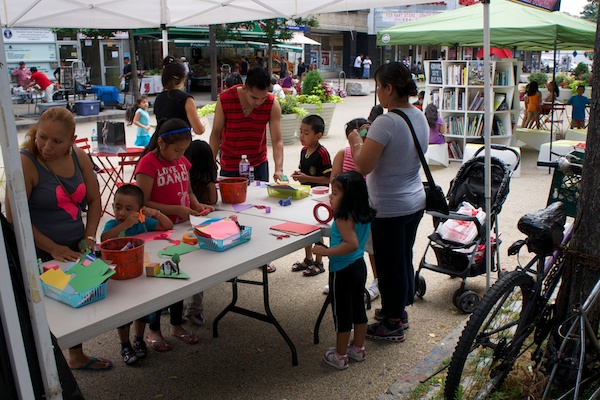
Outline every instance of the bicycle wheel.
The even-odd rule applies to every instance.
[[[519,327],[527,326],[528,318],[522,314],[523,309],[528,311],[534,280],[523,271],[514,271],[502,276],[488,291],[471,316],[460,338],[450,363],[444,390],[446,399],[484,399],[495,389],[500,386],[512,368],[524,340],[517,332],[523,331]]]

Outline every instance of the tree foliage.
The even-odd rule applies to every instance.
[[[585,5],[583,10],[580,15],[581,17],[582,18],[593,22],[597,21],[598,17],[598,7],[599,1],[597,0],[588,0],[588,4]]]

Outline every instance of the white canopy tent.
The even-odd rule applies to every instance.
[[[75,0],[3,0],[0,10],[0,25],[7,28],[15,27],[130,29],[148,27],[161,27],[165,33],[167,26],[176,26],[225,23],[274,18],[295,18],[307,16],[311,14],[426,3],[431,0],[331,0],[323,2],[316,0],[184,0],[145,0],[141,8],[138,2],[126,2],[115,0],[93,0],[82,2]],[[37,267],[37,261],[18,146],[16,126],[13,114],[4,43],[0,43],[0,140],[6,173],[7,191],[12,207],[14,225],[22,271],[26,289],[45,391],[47,399],[61,399],[62,395],[51,344]],[[0,279],[0,314],[10,350],[11,364],[20,398],[33,399],[34,395],[22,338],[10,279]],[[4,242],[0,246],[0,276],[10,277]]]

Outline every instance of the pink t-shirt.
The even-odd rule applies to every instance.
[[[189,171],[191,164],[184,156],[178,160],[170,162],[160,159],[152,152],[145,155],[138,163],[136,167],[136,174],[140,173],[152,177],[154,181],[149,200],[159,203],[171,205],[182,205],[190,207],[189,186]],[[175,223],[182,222],[183,219],[175,215],[167,216]]]

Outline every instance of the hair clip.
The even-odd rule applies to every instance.
[[[180,133],[187,132],[191,132],[191,128],[182,128],[166,132],[160,135],[161,138],[164,137],[175,134]]]

